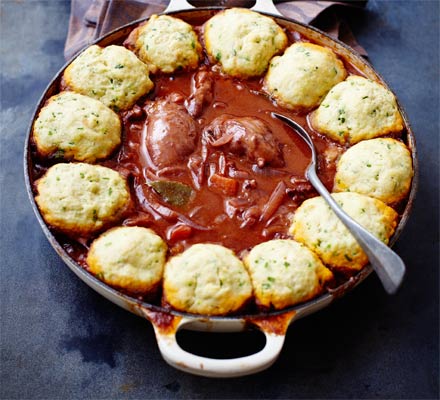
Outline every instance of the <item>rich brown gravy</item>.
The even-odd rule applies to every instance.
[[[158,75],[153,77],[155,88],[153,93],[142,99],[130,110],[119,113],[123,124],[123,143],[117,152],[109,159],[100,163],[118,171],[128,179],[132,197],[132,203],[121,225],[137,225],[151,228],[168,243],[170,254],[177,254],[195,243],[217,243],[234,250],[239,256],[257,244],[275,238],[289,237],[288,230],[292,214],[305,199],[317,195],[303,176],[311,157],[309,148],[290,128],[271,116],[272,111],[282,113],[300,123],[311,134],[319,153],[319,176],[327,187],[331,189],[337,157],[344,151],[342,147],[314,132],[308,124],[308,112],[293,112],[279,107],[262,91],[262,79],[239,80],[224,75],[206,60],[200,68],[210,70],[214,77],[213,100],[196,119],[197,139],[194,152],[171,166],[159,169],[153,165],[146,144],[146,128],[149,103],[176,93],[186,100],[191,94],[194,76],[198,71],[182,72],[171,75]],[[280,167],[269,165],[260,168],[245,157],[236,155],[221,149],[214,149],[203,157],[202,131],[213,119],[224,114],[240,117],[259,118],[267,124],[280,145],[285,164]],[[192,199],[185,206],[173,206],[166,202],[148,183],[158,180],[169,180],[184,183],[193,189]],[[58,234],[58,239],[70,256],[86,268],[85,258],[89,245],[95,237],[71,238]],[[38,179],[54,160],[40,160],[33,148],[32,181]],[[213,174],[230,182],[234,181],[233,193],[212,183]],[[289,32],[290,41],[307,40],[296,34]],[[359,74],[353,67],[346,63],[348,72]]]
[[[156,171],[146,156],[144,119],[123,118],[125,135],[124,148],[120,153],[117,169],[127,168],[133,178],[133,190],[136,197],[136,210],[149,215],[146,225],[152,228],[168,241],[172,252],[178,252],[192,244],[202,242],[218,243],[239,252],[271,238],[287,236],[290,215],[299,204],[284,194],[280,206],[265,220],[246,224],[243,214],[253,206],[260,216],[275,189],[283,182],[286,190],[298,188],[293,179],[304,180],[304,173],[310,159],[310,151],[307,146],[293,131],[271,116],[271,111],[280,111],[267,97],[259,92],[259,83],[253,82],[253,86],[216,74],[213,105],[208,106],[197,122],[200,129],[196,149],[192,155],[172,167]],[[199,168],[202,175],[200,187],[194,181],[188,165],[189,160],[201,155],[202,151],[201,130],[215,118],[223,114],[262,118],[271,128],[274,135],[282,145],[285,166],[280,168],[268,166],[260,168],[245,158],[219,150],[211,153]],[[163,180],[166,179],[182,182],[192,187],[195,194],[193,199],[184,207],[173,207],[168,204],[146,183],[150,180]],[[186,98],[190,95],[192,74],[184,74],[171,77],[159,77],[156,81],[155,98],[165,97],[171,93],[180,93]],[[236,195],[229,195],[209,185],[210,178],[214,173],[224,177],[234,179],[237,183]],[[328,185],[332,179],[332,171],[327,170],[323,177]],[[293,116],[301,122],[305,122],[304,116]],[[130,165],[136,164],[135,172]]]

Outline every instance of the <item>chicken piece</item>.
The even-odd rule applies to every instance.
[[[269,165],[276,167],[280,167],[284,165],[283,157],[280,145],[273,135],[269,126],[262,120],[258,118],[246,117],[236,117],[225,114],[214,119],[203,131],[203,140],[204,144],[217,148],[221,147],[234,154],[241,156],[245,156],[251,163],[255,163],[260,168]]]
[[[146,141],[147,149],[152,161],[156,167],[161,168],[174,165],[191,154],[194,150],[196,145],[197,131],[197,127],[196,123],[188,113],[179,96],[170,95],[167,98],[158,100],[150,104],[147,108],[148,116],[146,122]]]

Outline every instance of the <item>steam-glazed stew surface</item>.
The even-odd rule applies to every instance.
[[[331,192],[337,161],[349,146],[332,140],[311,128],[309,117],[314,108],[296,108],[292,110],[281,106],[264,91],[264,76],[241,78],[228,75],[204,51],[198,68],[177,70],[171,73],[158,72],[149,75],[155,88],[137,100],[133,106],[122,111],[114,107],[122,122],[121,143],[109,158],[94,163],[116,170],[127,179],[131,200],[121,219],[110,226],[137,226],[150,228],[165,241],[168,247],[168,258],[183,252],[196,243],[215,243],[230,249],[242,260],[255,245],[274,239],[293,238],[289,230],[295,210],[307,199],[317,195],[304,176],[311,157],[309,148],[293,131],[271,115],[272,111],[282,113],[300,123],[311,134],[319,153],[319,176]],[[57,238],[71,257],[85,268],[89,268],[86,259],[89,246],[104,230],[89,233],[64,232],[54,229]],[[41,155],[31,141],[31,181],[35,184],[53,164],[69,161],[61,158],[59,152],[46,156]],[[288,45],[309,40],[295,32],[287,31]],[[341,59],[348,75],[361,75],[347,60]],[[203,45],[204,20],[194,29]],[[65,82],[60,82],[60,90],[71,88]],[[124,45],[130,49],[133,44],[131,37]],[[391,136],[401,138],[401,132]],[[142,298],[143,293],[134,293]]]

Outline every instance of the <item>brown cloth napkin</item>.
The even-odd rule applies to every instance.
[[[169,0],[72,0],[69,27],[64,53],[66,60],[70,59],[80,50],[101,36],[123,25],[135,20],[147,17],[153,14],[162,12],[168,4]],[[367,1],[275,1],[277,9],[285,16],[307,24],[311,24],[325,31],[331,36],[338,38],[349,45],[361,55],[366,56],[366,51],[356,41],[349,27],[337,12],[340,8],[362,8]],[[197,6],[210,5],[251,7],[256,2],[251,0],[190,0],[191,4]]]

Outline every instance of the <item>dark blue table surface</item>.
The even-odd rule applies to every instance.
[[[439,1],[369,1],[365,11],[348,19],[358,39],[370,54],[370,60],[396,93],[408,114],[417,138],[420,164],[420,188],[412,215],[395,248],[405,261],[408,269],[406,280],[396,296],[386,295],[376,277],[372,276],[354,291],[330,307],[290,326],[282,355],[272,368],[257,375],[224,381],[192,376],[169,367],[160,356],[150,324],[108,302],[86,286],[64,265],[46,240],[34,216],[25,191],[22,162],[24,142],[29,121],[38,98],[51,78],[64,63],[62,52],[68,24],[70,4],[64,1],[20,1],[4,0],[0,3],[1,143],[0,161],[1,259],[1,326],[0,395],[1,399],[170,398],[439,398],[439,320],[438,227],[439,47]],[[202,347],[225,346],[224,340],[215,336],[209,339],[188,334],[181,339],[190,346],[199,343]],[[259,340],[233,336],[227,340],[235,343],[233,350]]]

